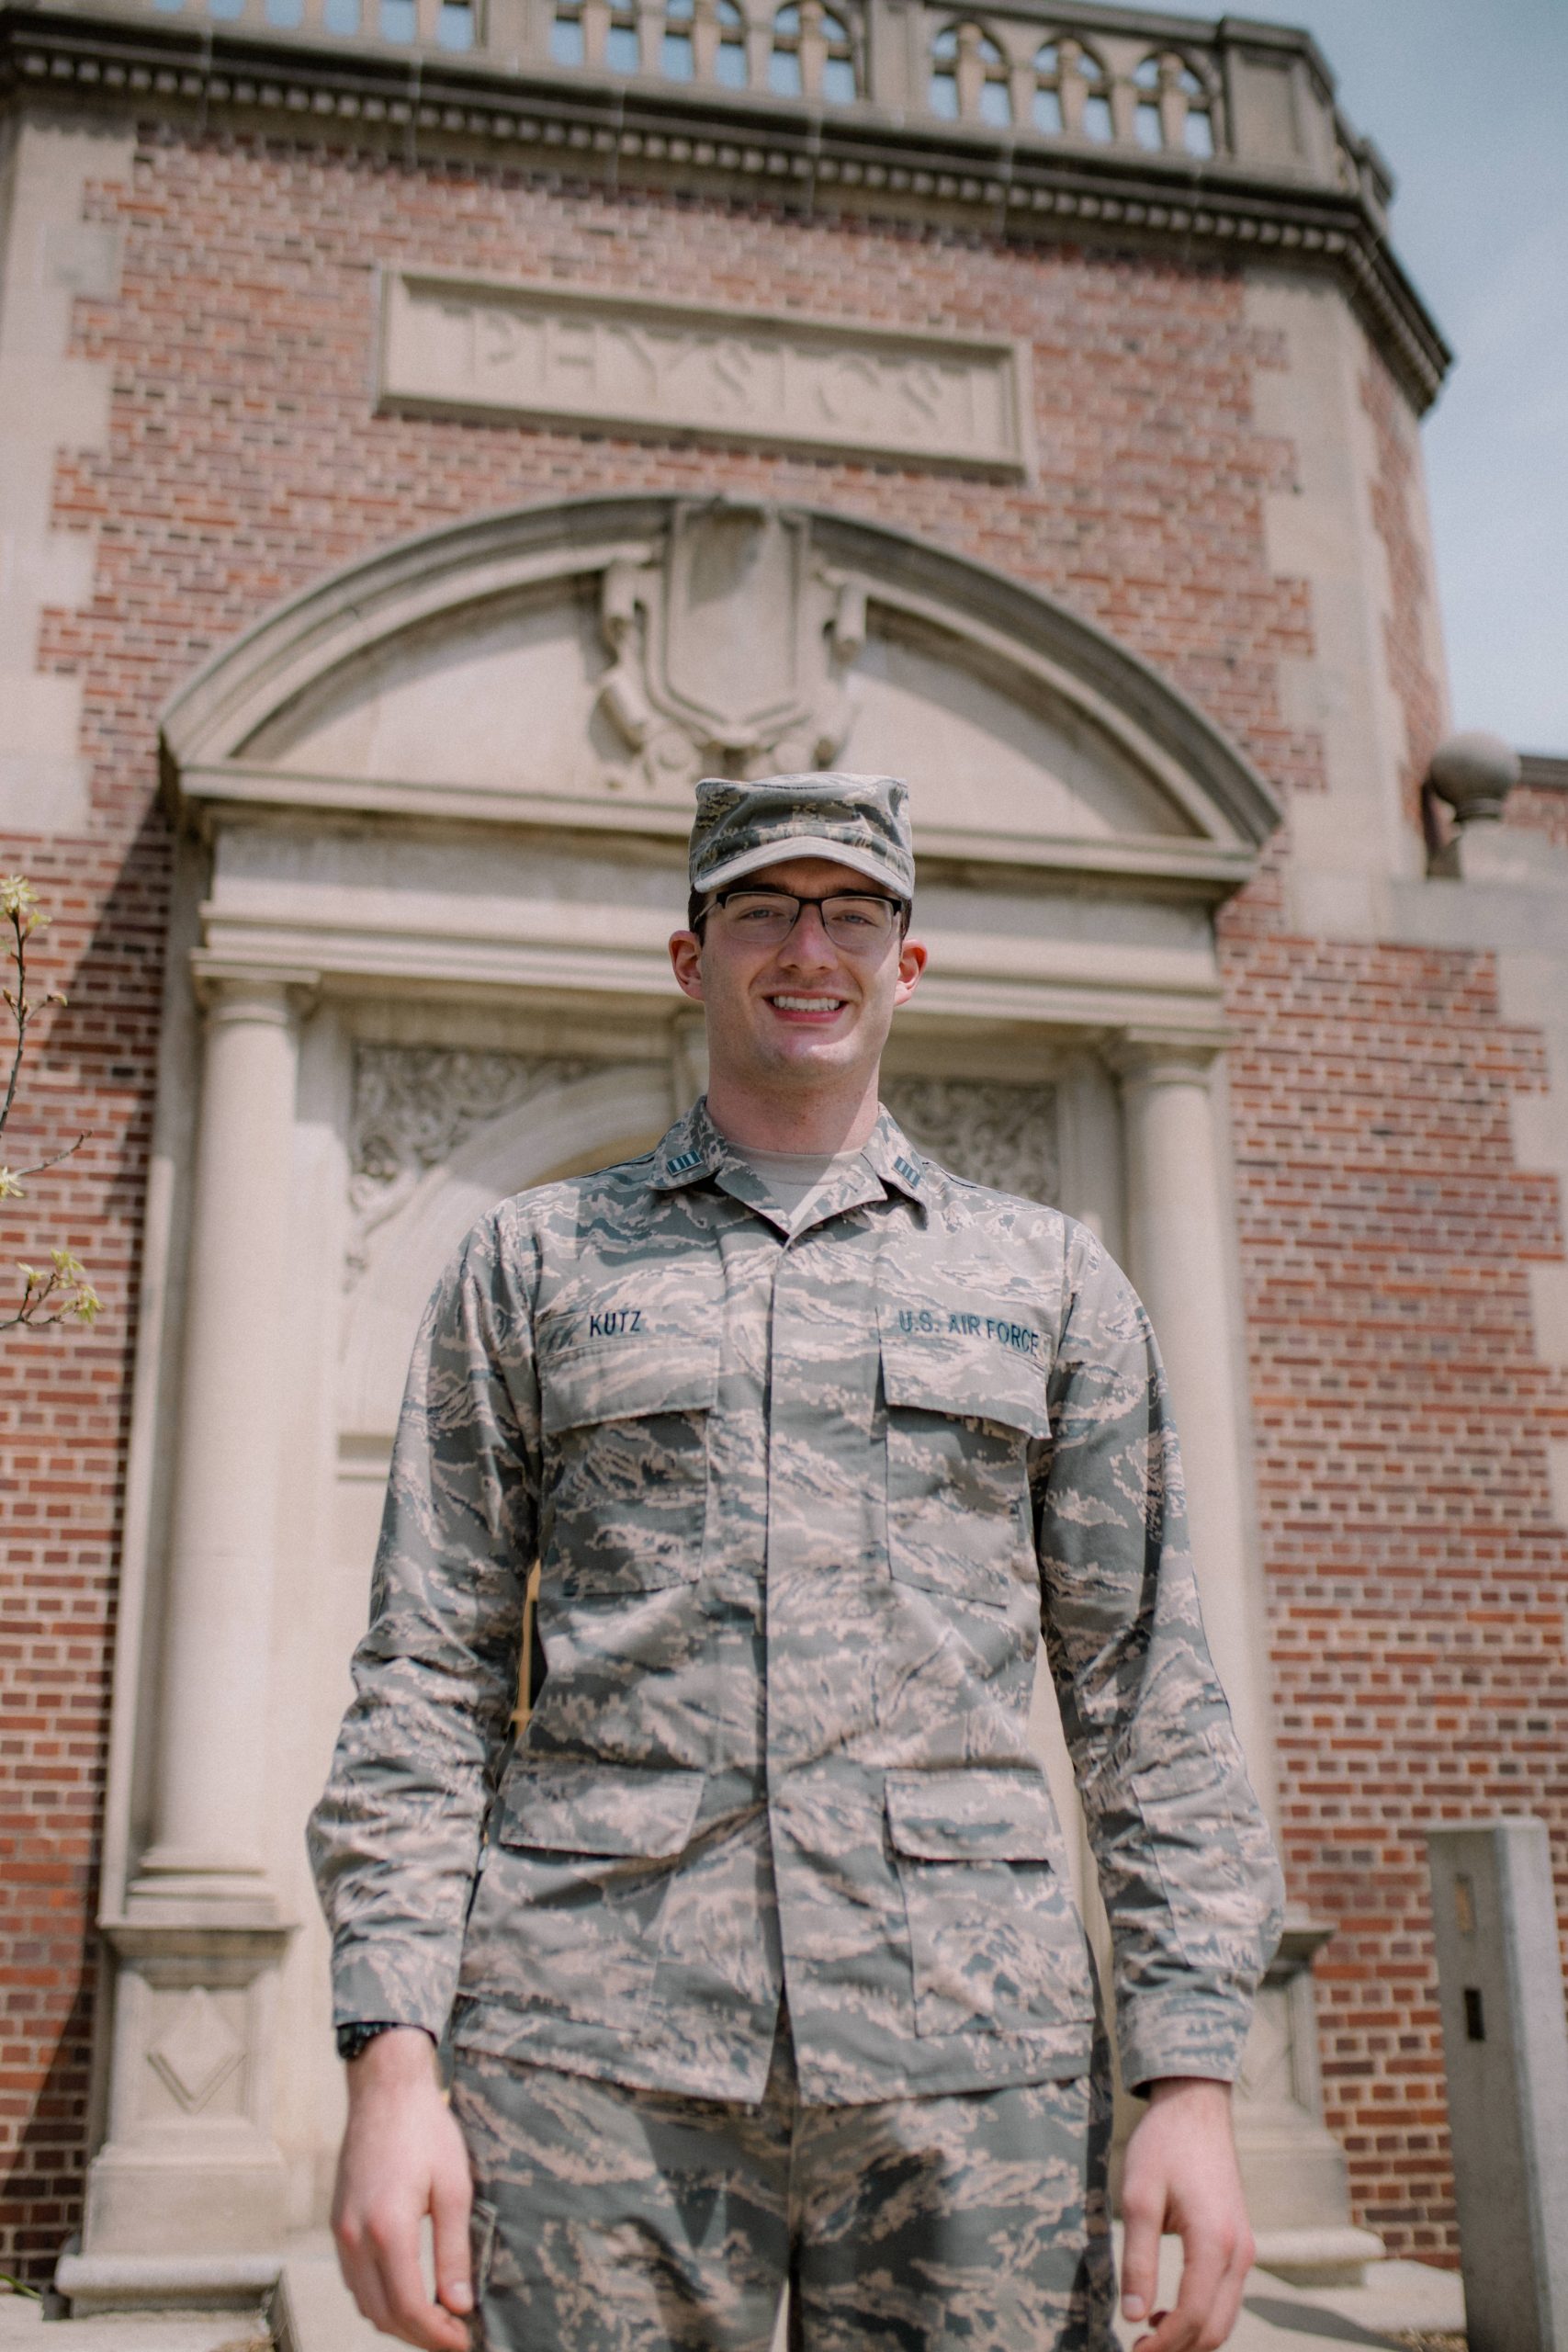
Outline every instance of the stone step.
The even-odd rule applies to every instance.
[[[104,2312],[57,2323],[42,2300],[13,2293],[0,2294],[0,2352],[273,2352],[274,2335],[259,2305],[254,2312],[235,2309]]]
[[[268,2319],[241,2312],[107,2312],[52,2324],[47,2339],[38,2335],[45,2321],[44,2304],[32,2298],[0,2294],[0,2352],[376,2352],[389,2343],[359,2315],[339,2275],[330,2237],[322,2231],[290,2240]],[[1251,2273],[1229,2352],[1342,2352],[1348,2343],[1404,2352],[1413,2335],[1463,2352],[1464,2303],[1458,2273],[1396,2259],[1371,2265],[1363,2285],[1303,2288],[1258,2267]],[[1179,2240],[1162,2241],[1159,2300],[1175,2303],[1182,2257]],[[1129,2348],[1141,2330],[1117,2321],[1118,2342]]]

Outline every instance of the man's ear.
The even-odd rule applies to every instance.
[[[691,930],[679,930],[671,935],[668,944],[672,970],[678,985],[687,996],[698,1001],[703,1000],[702,973],[701,969],[702,944],[700,937]]]
[[[908,1002],[913,994],[928,959],[928,950],[924,944],[907,935],[900,945],[897,981],[896,985],[894,1002],[896,1008]]]

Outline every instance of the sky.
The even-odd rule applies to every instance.
[[[1244,0],[1238,15],[1306,27],[1336,75],[1339,103],[1354,128],[1374,139],[1398,182],[1391,217],[1393,247],[1457,356],[1423,433],[1455,728],[1489,728],[1526,751],[1568,753],[1568,0]]]

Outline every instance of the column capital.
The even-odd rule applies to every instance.
[[[321,971],[310,967],[242,964],[197,949],[189,958],[194,993],[209,1020],[228,1018],[295,1022],[310,1010],[321,993]]]
[[[1210,1083],[1215,1064],[1231,1040],[1230,1032],[1212,1030],[1173,1030],[1129,1028],[1111,1039],[1104,1049],[1105,1060],[1124,1084]]]

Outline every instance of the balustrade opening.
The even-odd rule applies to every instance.
[[[852,103],[861,94],[854,44],[846,20],[821,6],[818,0],[789,0],[774,12],[769,69],[769,89],[780,96],[819,96],[831,103]]]
[[[1208,86],[1184,57],[1175,52],[1157,52],[1143,60],[1132,77],[1135,97],[1134,130],[1138,144],[1153,152],[1176,147],[1201,158],[1215,153],[1212,96]]]

